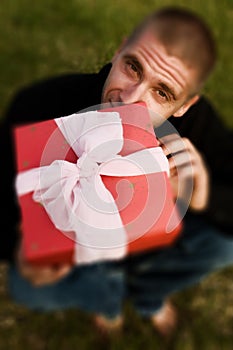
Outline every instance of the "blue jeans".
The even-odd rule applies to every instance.
[[[189,286],[196,284],[209,273],[233,264],[233,240],[223,235],[201,217],[192,215],[187,215],[184,221],[184,229],[179,238],[173,246],[130,257],[120,262],[92,264],[94,265],[73,268],[69,275],[52,285],[41,287],[34,287],[20,276],[16,268],[12,266],[9,271],[9,291],[13,299],[18,303],[22,304],[31,309],[43,311],[77,308],[92,313],[100,313],[112,318],[121,313],[122,303],[126,298],[133,302],[136,309],[143,317],[148,317],[160,309],[165,299],[174,292],[180,291]]]

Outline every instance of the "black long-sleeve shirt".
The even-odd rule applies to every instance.
[[[17,125],[45,120],[74,113],[91,106],[100,104],[102,88],[111,67],[109,63],[97,74],[72,74],[60,76],[39,82],[18,92],[7,110],[0,127],[0,156],[1,172],[0,195],[2,202],[0,240],[0,260],[12,260],[18,237],[19,210],[14,189],[15,168],[14,159],[14,146],[12,136],[12,128]],[[233,234],[233,215],[232,208],[233,188],[232,184],[233,174],[233,134],[224,124],[208,101],[203,96],[195,105],[191,107],[185,115],[179,118],[172,117],[169,119],[181,136],[189,138],[199,151],[203,154],[211,175],[211,186],[209,206],[205,213],[200,214],[205,216],[207,220],[211,221],[225,234]]]

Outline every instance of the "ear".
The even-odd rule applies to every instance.
[[[188,100],[185,104],[181,106],[179,110],[178,110],[172,115],[175,117],[180,117],[184,115],[190,107],[196,103],[199,99],[200,97],[199,95],[195,95],[195,96]]]
[[[128,39],[127,37],[124,37],[121,42],[121,43],[115,52],[113,56],[111,61],[113,62],[121,51],[122,51],[125,46],[126,43]]]

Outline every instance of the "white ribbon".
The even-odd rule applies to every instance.
[[[32,169],[19,173],[16,180],[16,189],[19,196],[32,192],[34,201],[42,203],[47,213],[57,229],[64,232],[75,233],[75,255],[74,259],[76,263],[88,263],[96,261],[122,258],[126,254],[127,244],[127,236],[117,206],[111,194],[102,182],[101,175],[116,176],[134,176],[165,171],[169,173],[168,161],[160,147],[145,149],[124,157],[118,155],[123,145],[123,130],[120,115],[116,112],[87,112],[80,114],[74,114],[70,116],[57,119],[55,121],[66,140],[78,157],[76,164],[63,160],[55,160],[49,165]]]

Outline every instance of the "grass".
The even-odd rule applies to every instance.
[[[179,0],[175,1],[161,0],[118,0],[114,2],[105,0],[69,0],[65,1],[49,0],[32,1],[26,0],[1,0],[0,9],[0,115],[3,119],[5,109],[14,93],[23,86],[35,80],[65,72],[88,72],[97,71],[105,62],[109,61],[121,41],[140,19],[152,10],[162,5],[175,4],[189,7],[202,15],[213,29],[219,48],[219,60],[216,70],[206,86],[205,91],[219,111],[222,117],[229,127],[233,126],[231,107],[233,84],[232,36],[233,4],[232,0],[196,0],[191,1]],[[130,305],[125,305],[126,325],[122,334],[105,339],[95,330],[88,315],[76,310],[70,310],[46,314],[37,314],[13,303],[8,294],[6,286],[7,266],[0,264],[0,350],[29,350],[52,349],[68,350],[72,349],[87,350],[96,348],[109,350],[122,349],[161,349],[188,350],[199,349],[207,350],[232,349],[233,337],[233,325],[232,269],[228,269],[210,276],[203,283],[174,296],[174,301],[180,311],[180,322],[178,332],[170,342],[163,341],[155,334],[150,325],[139,319]]]
[[[7,293],[6,284],[6,266],[2,265],[0,271],[1,284],[0,295],[0,350],[52,350],[56,349],[63,350],[77,349],[82,350],[91,350],[97,348],[101,350],[138,350],[143,348],[147,350],[231,350],[233,337],[232,332],[233,316],[232,269],[226,269],[210,276],[198,286],[188,289],[173,296],[173,302],[179,310],[179,329],[171,340],[162,340],[154,331],[149,323],[140,319],[129,304],[125,305],[124,310],[126,321],[124,329],[120,334],[103,337],[94,327],[89,315],[77,310],[58,311],[44,314],[30,311],[21,306],[14,304]]]
[[[66,0],[68,1],[43,0],[32,2],[28,0],[1,0],[0,13],[0,72],[1,76],[0,85],[0,115],[2,115],[14,92],[19,88],[32,81],[63,72],[80,72],[97,71],[105,62],[109,60],[121,41],[142,17],[161,5],[176,4],[190,8],[202,15],[213,29],[219,48],[219,61],[215,72],[208,83],[205,91],[211,98],[228,124],[233,127],[230,102],[233,82],[232,77],[233,66],[232,55],[232,36],[233,4],[231,0],[208,0],[204,1],[198,0],[187,1],[183,0],[148,0],[143,2],[139,0],[118,0],[110,3],[106,0]]]

